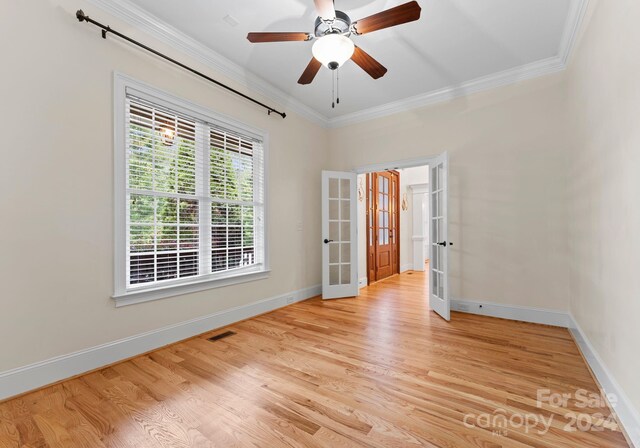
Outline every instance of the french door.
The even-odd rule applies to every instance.
[[[356,235],[357,231],[356,174],[348,172],[322,171],[322,178],[322,295],[323,299],[329,299],[358,296],[357,242]]]
[[[450,304],[448,282],[448,251],[451,244],[448,240],[448,208],[448,155],[445,153],[433,159],[430,165],[429,194],[430,206],[430,228],[431,232],[430,245],[430,272],[429,285],[430,295],[429,302],[430,308],[445,319],[450,321]]]

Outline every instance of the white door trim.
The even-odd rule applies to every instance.
[[[395,170],[420,166],[430,166],[434,164],[434,162],[444,155],[448,158],[448,154],[446,150],[441,153],[431,156],[393,161],[379,163],[359,166],[354,168],[352,171],[357,174],[363,174],[367,173],[391,170]],[[361,249],[359,241],[357,241],[357,253],[360,253]],[[431,179],[429,179],[429,183],[426,184],[428,188],[431,182]],[[429,257],[431,257],[430,250],[429,251]],[[357,227],[360,223],[356,222]],[[401,272],[403,267],[401,265]]]
[[[435,159],[447,151],[433,156],[395,161],[386,162],[360,166],[351,170],[357,174],[363,174],[367,173],[401,169],[432,164]]]

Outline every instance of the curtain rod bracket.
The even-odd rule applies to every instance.
[[[283,119],[286,118],[286,113],[277,111],[277,110],[247,95],[188,66],[170,57],[135,40],[117,31],[110,28],[110,26],[104,25],[92,19],[80,9],[76,11],[76,17],[79,22],[88,22],[102,29],[102,38],[106,39],[108,33],[114,34],[122,39],[139,47],[200,77],[239,96],[244,98],[268,110],[269,116],[273,112],[281,116]]]

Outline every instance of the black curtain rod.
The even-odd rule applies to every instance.
[[[92,19],[81,10],[77,10],[76,15],[77,19],[81,22],[85,21],[94,25],[102,29],[102,36],[105,40],[109,32],[166,60],[223,88],[227,90],[267,109],[269,116],[272,112],[280,115],[283,119],[286,118],[286,113],[277,110],[241,92],[218,81],[184,64],[125,35]]]

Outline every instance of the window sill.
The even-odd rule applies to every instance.
[[[258,271],[245,272],[221,278],[203,279],[189,283],[169,285],[158,288],[138,290],[132,290],[112,296],[115,301],[115,306],[118,307],[126,306],[191,293],[222,287],[234,285],[268,278],[270,274],[270,270],[262,270]]]

